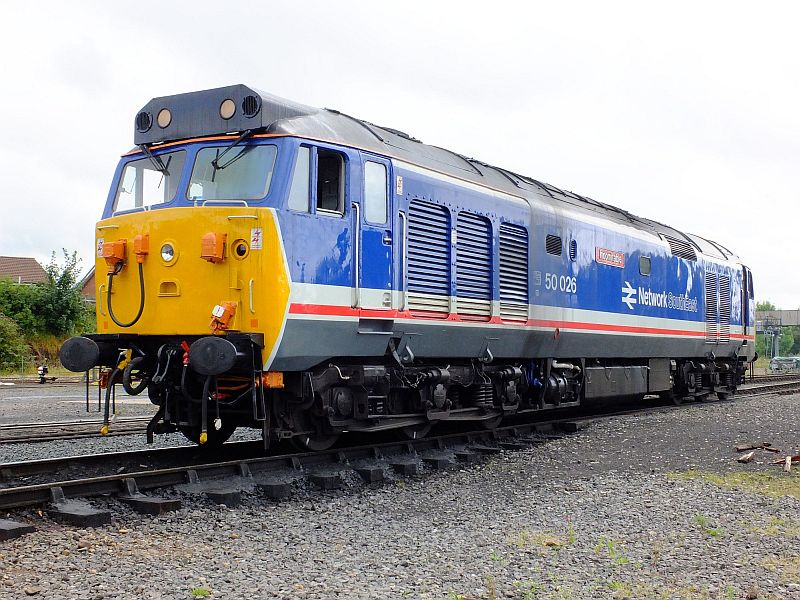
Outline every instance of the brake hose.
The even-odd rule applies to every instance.
[[[143,274],[143,267],[142,263],[138,263],[138,267],[140,288],[140,304],[138,312],[134,319],[128,323],[121,323],[115,316],[112,307],[112,294],[113,278],[121,270],[123,263],[120,262],[113,272],[108,273],[108,280],[107,303],[109,314],[113,322],[118,326],[122,328],[127,328],[132,326],[137,323],[141,316],[145,305],[145,294]]]

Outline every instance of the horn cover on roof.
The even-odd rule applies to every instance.
[[[278,120],[317,113],[317,109],[267,94],[241,84],[207,90],[154,98],[137,113],[134,125],[134,141],[136,145],[156,143],[263,128]],[[225,119],[220,115],[220,106],[227,100],[231,100],[235,107],[232,117]],[[169,110],[170,118],[161,120],[168,123],[164,128],[159,125],[158,114],[165,109]]]

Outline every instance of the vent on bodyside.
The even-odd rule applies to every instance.
[[[460,211],[457,220],[456,268],[457,312],[462,319],[468,320],[487,321],[491,319],[492,281],[492,243],[491,226],[488,220],[480,216]]]
[[[717,343],[719,336],[719,329],[717,317],[718,308],[717,285],[717,274],[712,272],[706,271],[704,279],[705,312],[706,328],[706,342],[711,343]]]
[[[573,240],[570,241],[569,248],[569,256],[570,260],[574,262],[575,261],[577,260],[577,241],[573,239]]]
[[[499,277],[500,315],[503,320],[518,321],[527,321],[528,315],[528,237],[526,228],[502,222],[499,229]]]
[[[431,318],[447,318],[450,308],[450,215],[446,208],[427,202],[415,199],[411,201],[408,212],[407,259],[407,276],[408,306],[413,315]]]
[[[552,235],[546,235],[546,253],[557,256],[561,256],[562,252],[562,239],[560,236]]]
[[[718,340],[721,344],[730,342],[731,295],[730,276],[726,275],[719,275],[719,306],[718,304],[719,316]]]
[[[684,240],[680,240],[669,236],[664,236],[670,247],[672,255],[689,260],[695,261],[697,258],[694,247],[688,242]]]

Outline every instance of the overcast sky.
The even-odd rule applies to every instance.
[[[11,2],[3,4],[0,43],[4,66],[0,100],[0,174],[3,210],[0,214],[0,255],[35,256],[46,263],[52,250],[78,250],[86,269],[92,261],[94,222],[99,218],[116,162],[133,144],[134,115],[151,97],[241,83],[313,106],[327,107],[411,133],[414,137],[554,184],[720,242],[735,251],[754,270],[757,298],[791,309],[800,308],[800,210],[798,200],[800,185],[800,6],[793,2],[541,2],[218,2]]]

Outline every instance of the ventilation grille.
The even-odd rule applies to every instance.
[[[528,316],[528,238],[526,228],[504,223],[499,227],[499,271],[500,315],[503,320],[526,321]]]
[[[488,321],[491,317],[492,279],[492,262],[491,257],[492,243],[490,223],[485,219],[476,215],[460,212],[457,219],[456,271],[457,297],[457,312],[463,319]]]
[[[731,298],[731,294],[730,277],[726,275],[720,275],[719,280],[719,343],[728,343],[730,339]]]
[[[704,281],[705,285],[705,307],[706,329],[706,342],[715,343],[718,341],[719,333],[717,318],[717,312],[718,308],[717,301],[717,277],[716,273],[706,272]]]
[[[412,314],[445,319],[449,313],[450,273],[450,219],[447,209],[427,202],[412,200],[409,207],[408,218],[408,237],[407,278],[408,304]]]
[[[152,115],[148,112],[144,111],[137,114],[135,121],[136,130],[142,133],[149,131],[152,126]]]
[[[697,258],[694,247],[687,241],[676,239],[668,236],[664,236],[670,247],[672,255],[689,260],[695,261]]]
[[[730,323],[732,307],[731,288],[731,280],[729,275],[720,275],[706,271],[704,280],[705,286],[706,343],[730,343]]]
[[[569,257],[571,261],[576,261],[577,257],[577,241],[573,239],[573,240],[570,241],[569,248]]]
[[[242,113],[247,117],[252,117],[259,113],[260,107],[260,101],[256,96],[248,95],[243,98],[241,106],[242,108]]]
[[[551,255],[560,256],[562,253],[562,241],[561,237],[553,235],[546,235],[546,252]]]

